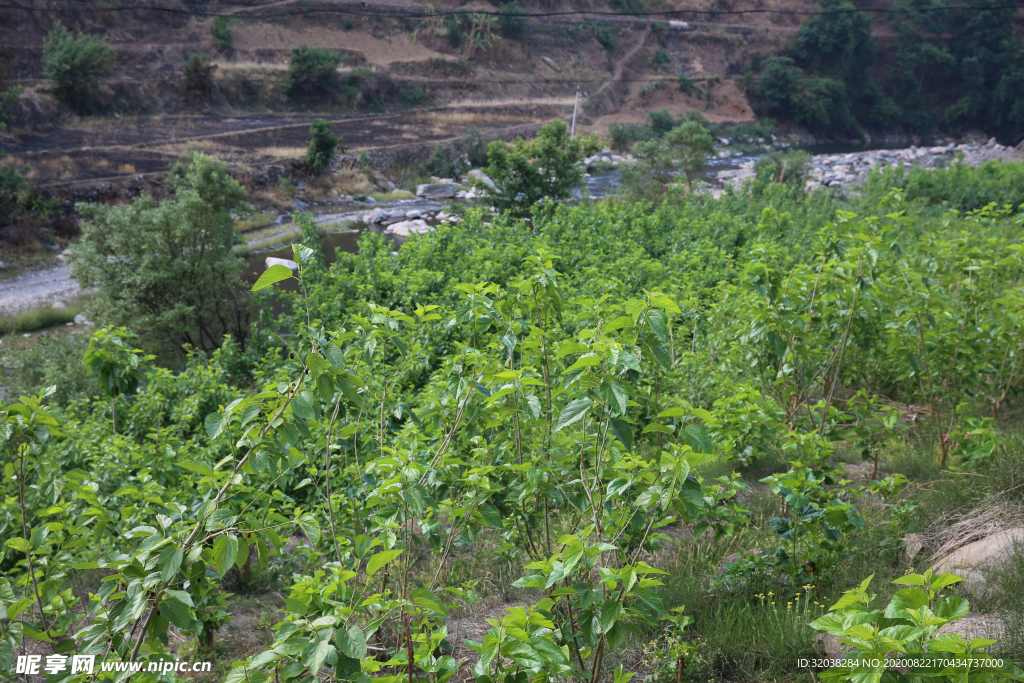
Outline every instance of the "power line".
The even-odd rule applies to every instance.
[[[961,11],[980,12],[984,11],[1017,10],[1024,8],[1023,2],[979,5],[943,5],[928,7],[900,8],[859,8],[853,7],[824,10],[803,10],[760,8],[733,10],[704,10],[696,9],[647,11],[639,15],[622,12],[598,10],[571,10],[544,12],[454,9],[450,10],[428,11],[413,8],[397,10],[375,10],[368,7],[312,7],[285,11],[263,12],[246,16],[247,19],[263,19],[320,14],[406,18],[438,18],[458,16],[481,16],[527,18],[547,18],[571,16],[620,18],[641,21],[654,17],[679,18],[695,15],[709,16],[761,14],[804,16],[825,16],[861,13],[882,14],[927,13]],[[104,8],[84,4],[77,6],[67,4],[63,7],[24,7],[19,5],[0,3],[0,9],[5,9],[29,12],[60,13],[69,11],[103,13],[112,12],[149,11],[192,16],[213,17],[218,16],[237,17],[233,14],[154,5],[125,5]],[[258,5],[240,11],[260,10]]]

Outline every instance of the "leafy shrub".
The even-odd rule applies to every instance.
[[[674,128],[677,122],[667,110],[662,109],[648,112],[648,117],[650,121],[650,126],[656,137],[662,137]]]
[[[793,96],[797,93],[802,72],[794,64],[793,58],[779,56],[771,56],[764,61],[764,68],[756,83],[755,92],[761,103],[767,110],[779,112],[786,110],[789,106]]]
[[[54,24],[44,44],[43,55],[43,70],[50,82],[50,86],[55,96],[79,115],[87,115],[103,108],[96,79],[110,74],[110,62],[115,52],[104,37],[82,34],[74,36],[59,21]]]
[[[829,613],[812,622],[811,627],[829,633],[851,647],[845,658],[849,665],[832,667],[820,675],[823,681],[851,681],[883,678],[889,671],[888,660],[900,660],[909,677],[942,681],[1000,681],[1024,679],[1024,672],[1011,662],[997,659],[984,651],[997,641],[984,638],[965,638],[954,630],[942,635],[936,634],[940,627],[958,621],[970,612],[970,603],[965,597],[944,594],[962,578],[951,574],[934,575],[930,568],[923,575],[912,573],[892,582],[905,587],[897,591],[884,610],[871,610],[871,604],[877,595],[866,593],[873,576],[866,578],[858,588],[846,591]]]
[[[196,53],[190,56],[184,67],[186,100],[194,105],[203,102],[213,92],[213,74],[217,67],[204,55]]]
[[[656,69],[660,68],[660,67],[669,63],[670,59],[666,51],[663,48],[657,47],[652,55],[651,62],[652,66]]]
[[[310,129],[310,140],[305,159],[305,164],[308,169],[315,173],[329,169],[336,150],[339,144],[339,138],[333,135],[331,124],[323,119],[315,119],[312,123]]]
[[[417,106],[422,104],[426,96],[427,88],[426,84],[410,84],[403,82],[398,84],[398,97],[400,102],[406,106]]]
[[[613,32],[610,26],[603,25],[594,25],[593,30],[595,38],[602,47],[609,52],[613,50],[615,46],[615,41]]]
[[[68,333],[52,332],[43,334],[32,343],[19,347],[0,346],[0,376],[4,377],[0,385],[0,400],[11,402],[23,395],[33,395],[40,387],[57,386],[56,391],[50,399],[53,404],[63,407],[76,400],[89,398],[100,393],[95,379],[87,374],[82,359],[88,344],[88,336],[76,329]]]
[[[212,19],[210,29],[211,35],[217,43],[221,50],[228,50],[232,48],[233,44],[232,27],[238,21],[235,17],[223,15],[217,15]]]
[[[480,129],[474,127],[467,130],[462,139],[462,148],[470,164],[475,167],[483,167],[487,162],[487,157],[489,141],[488,137],[484,135]]]
[[[760,157],[755,163],[754,169],[756,173],[761,173],[762,169],[771,168],[772,180],[777,183],[785,183],[803,189],[809,174],[813,157],[810,153],[803,150],[774,150]]]
[[[465,31],[463,27],[463,20],[460,15],[454,14],[447,19],[445,24],[446,34],[446,39],[449,47],[456,49],[462,46],[465,41]]]
[[[456,148],[448,146],[435,145],[430,156],[416,167],[420,176],[425,177],[433,176],[443,178],[459,179],[468,168],[464,154]]]
[[[516,0],[502,3],[498,20],[499,32],[503,37],[511,39],[519,39],[525,34],[527,27],[527,21],[525,17],[525,11],[521,8]]]
[[[677,80],[679,85],[680,91],[688,95],[692,93],[693,87],[692,83],[688,75],[684,73],[680,73]]]
[[[486,173],[495,184],[495,190],[481,183],[479,189],[493,206],[519,216],[529,216],[534,205],[544,199],[566,199],[582,183],[584,171],[579,162],[598,148],[597,139],[581,135],[570,139],[568,127],[563,120],[543,126],[536,139],[528,142],[518,138],[509,146],[499,141],[492,142],[489,147]]]
[[[69,256],[72,272],[84,287],[97,288],[97,295],[86,304],[87,317],[100,324],[128,325],[146,332],[148,345],[168,352],[185,343],[202,350],[220,347],[227,330],[243,345],[248,333],[248,300],[240,279],[244,263],[231,251],[238,240],[233,216],[246,214],[245,190],[227,174],[224,164],[198,152],[193,155],[183,180],[170,179],[173,196],[159,203],[146,193],[127,205],[77,204],[78,211],[84,218],[81,239]]]
[[[291,52],[286,87],[288,94],[292,96],[303,96],[324,95],[338,87],[338,68],[344,61],[343,55],[327,48],[315,48],[303,45],[295,48]]]
[[[609,135],[611,139],[611,149],[621,152],[629,151],[636,143],[651,140],[657,136],[651,126],[644,124],[629,123],[623,124],[613,122],[609,127]]]
[[[1017,207],[1024,205],[1024,162],[1006,162],[990,160],[975,168],[962,164],[954,164],[950,168],[930,171],[918,168],[912,169],[895,184],[905,189],[907,199],[918,199],[930,204],[942,204],[964,211],[978,210],[991,203],[1001,206],[1006,205]]]

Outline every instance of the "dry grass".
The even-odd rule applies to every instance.
[[[967,510],[952,511],[935,520],[917,539],[926,547],[935,548],[934,557],[943,557],[972,542],[979,540],[1002,530],[1020,527],[1024,521],[1024,512],[1019,505],[1010,504],[999,498],[980,507]]]
[[[265,62],[246,61],[234,62],[226,62],[216,61],[212,63],[217,66],[218,70],[222,70],[226,72],[235,71],[278,71],[282,72],[287,71],[288,67],[287,63]]]
[[[301,157],[306,154],[307,148],[298,146],[290,147],[284,147],[273,146],[269,147],[264,147],[252,151],[260,154],[277,158],[288,159]]]
[[[374,190],[374,186],[368,176],[360,170],[348,168],[343,168],[330,177],[332,189],[337,189],[340,193],[352,195],[361,194],[368,194]]]

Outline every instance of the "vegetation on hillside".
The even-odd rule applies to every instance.
[[[590,140],[568,138],[564,126],[547,128],[537,140],[490,147],[491,207],[468,210],[460,223],[412,237],[398,250],[378,233],[325,267],[312,220],[302,219],[304,240],[293,247],[297,270],[271,265],[252,288],[260,312],[251,326],[231,318],[243,296],[229,261],[231,214],[240,211],[240,190],[213,160],[196,154],[168,200],[83,210],[93,219],[72,262],[82,275],[99,272],[96,319],[111,323],[88,339],[28,353],[5,352],[4,367],[68,389],[40,388],[0,403],[0,448],[4,452],[0,665],[9,666],[30,640],[54,645],[57,655],[153,662],[171,657],[186,634],[209,657],[229,616],[225,593],[276,587],[287,594],[264,648],[222,668],[226,681],[512,681],[565,679],[625,683],[640,670],[653,682],[805,679],[797,658],[813,654],[815,628],[855,638],[857,650],[881,657],[893,648],[922,661],[940,651],[956,654],[955,665],[913,664],[922,675],[942,681],[1022,680],[1020,637],[991,642],[934,634],[970,608],[958,578],[909,572],[905,535],[939,517],[944,505],[1000,500],[1024,479],[1024,458],[1008,421],[1021,381],[1024,254],[1021,205],[972,204],[989,195],[1010,201],[1019,166],[873,177],[853,204],[774,180],[784,160],[763,167],[756,180],[717,199],[667,186],[659,204],[626,200],[574,206],[538,200],[565,197]],[[894,675],[868,663],[823,673],[830,681],[886,680]],[[175,368],[139,347],[196,345]],[[1019,590],[981,601],[1019,623]],[[891,609],[870,613],[870,574]],[[703,141],[704,127],[684,124],[677,129]],[[489,629],[463,630],[486,615]]]

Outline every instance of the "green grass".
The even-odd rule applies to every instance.
[[[0,316],[0,336],[11,334],[29,333],[72,322],[77,314],[82,313],[82,304],[73,304],[61,309],[56,309],[48,307],[25,311],[12,315],[6,315]]]

